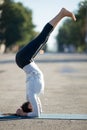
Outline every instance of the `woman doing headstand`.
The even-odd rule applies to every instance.
[[[17,115],[33,117],[40,116],[41,111],[42,113],[42,108],[40,100],[38,96],[38,94],[39,94],[44,91],[44,82],[43,75],[41,71],[35,63],[33,59],[34,59],[34,58],[40,50],[46,43],[51,33],[59,22],[60,22],[61,19],[67,16],[67,17],[71,17],[75,22],[76,20],[76,19],[73,13],[72,13],[64,8],[62,8],[60,12],[50,21],[46,24],[41,33],[33,40],[20,50],[18,52],[16,55],[16,61],[17,65],[25,71],[26,75],[26,92],[27,102],[23,104],[21,108],[17,109],[16,113]],[[27,111],[26,112],[25,105],[27,109]]]

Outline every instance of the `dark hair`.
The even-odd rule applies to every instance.
[[[24,103],[23,103],[21,107],[24,112],[29,113],[27,112],[32,112],[32,107],[31,110],[29,107],[28,109],[28,105],[30,104],[30,102],[26,102]]]

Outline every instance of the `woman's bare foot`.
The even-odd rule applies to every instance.
[[[76,19],[75,15],[71,12],[64,8],[62,8],[58,14],[52,19],[51,20],[49,23],[53,26],[54,29],[56,26],[61,20],[62,19],[65,17],[69,17],[73,19],[75,22],[76,20]]]
[[[71,12],[64,8],[62,8],[60,13],[62,13],[63,17],[68,16],[66,17],[71,17],[75,22],[76,20],[76,19],[75,15]]]

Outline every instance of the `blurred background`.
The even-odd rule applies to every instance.
[[[61,0],[56,1],[56,0],[46,0],[43,1],[39,0],[38,1],[34,0],[0,0],[0,53],[15,52],[17,51],[26,44],[30,41],[37,35],[39,34],[39,33],[47,22],[57,14],[62,7],[64,7],[71,11],[76,15],[77,21],[75,22],[74,23],[71,19],[65,18],[62,20],[54,31],[49,39],[47,45],[43,48],[43,52],[42,50],[41,53],[45,52],[56,53],[87,53],[87,0],[66,0],[62,2]]]

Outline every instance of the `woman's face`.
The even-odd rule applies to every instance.
[[[28,108],[31,109],[32,109],[32,107],[31,103],[29,103]]]
[[[27,102],[23,103],[21,107],[24,112],[32,112],[33,110],[32,106],[30,102]]]

